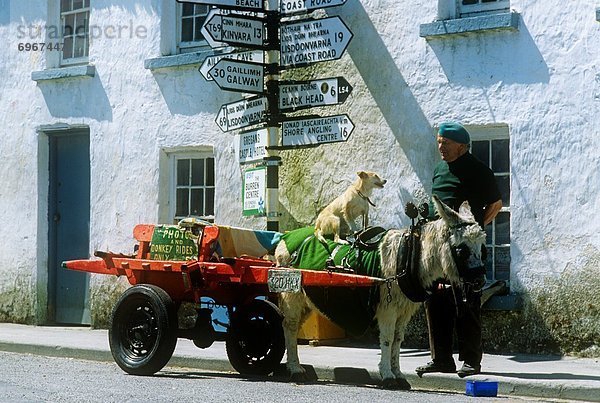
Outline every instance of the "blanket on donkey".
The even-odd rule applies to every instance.
[[[306,227],[285,233],[282,237],[288,250],[293,258],[291,266],[300,269],[326,270],[326,261],[332,257],[335,265],[350,268],[357,274],[366,275],[374,277],[381,277],[381,267],[379,250],[368,250],[345,244],[337,244],[331,240],[327,239],[327,246],[320,242],[314,235],[314,227]],[[373,321],[376,307],[379,301],[379,290],[378,286],[370,287],[328,287],[304,286],[304,290],[316,307],[330,319],[349,333],[355,336],[363,335]]]

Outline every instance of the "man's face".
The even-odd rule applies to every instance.
[[[462,144],[450,139],[442,137],[438,135],[437,137],[438,147],[442,160],[448,162],[452,162],[464,154],[467,150],[467,144]]]

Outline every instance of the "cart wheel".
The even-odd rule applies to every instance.
[[[126,290],[121,296],[112,313],[109,331],[109,342],[112,355],[119,367],[129,374],[138,375],[151,375],[162,369],[171,358],[177,342],[177,317],[174,303],[168,294],[161,288],[151,285],[137,285]]]
[[[226,350],[231,365],[240,373],[246,375],[267,375],[275,370],[281,361],[285,350],[285,344],[282,323],[282,316],[276,306],[269,301],[261,300],[253,300],[252,302],[237,309],[232,315],[231,324],[226,341]]]

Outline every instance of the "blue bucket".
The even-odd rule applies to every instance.
[[[490,381],[481,381],[467,380],[466,383],[466,395],[472,396],[483,397],[496,397],[498,390],[498,382]]]

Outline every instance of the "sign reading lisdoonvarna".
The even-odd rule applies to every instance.
[[[198,259],[198,254],[197,237],[191,231],[172,225],[164,225],[160,226],[155,226],[150,247],[150,258],[154,260],[164,260],[185,261]]]

